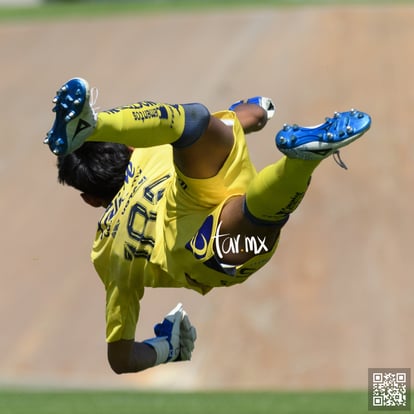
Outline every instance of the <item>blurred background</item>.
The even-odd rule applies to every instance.
[[[272,1],[228,7],[183,7],[180,2],[152,2],[161,5],[155,9],[135,7],[149,2],[112,3],[113,11],[102,13],[96,4],[72,14],[70,7],[81,2],[66,1],[62,12],[37,5],[41,1],[0,1],[0,43],[1,59],[0,100],[1,127],[0,154],[1,221],[0,385],[25,385],[193,389],[366,389],[368,368],[414,368],[413,225],[412,217],[414,158],[411,134],[414,128],[412,75],[414,71],[412,50],[414,7],[409,3],[370,2],[342,5],[327,1],[316,4],[286,1],[277,7]],[[191,363],[170,364],[138,375],[115,376],[106,361],[103,287],[88,260],[97,222],[102,212],[85,206],[76,191],[57,185],[55,159],[41,142],[53,121],[51,98],[65,80],[80,75],[99,89],[98,107],[103,109],[147,99],[177,103],[201,101],[213,111],[226,108],[234,101],[256,95],[272,96],[278,110],[265,129],[247,138],[252,157],[258,169],[280,158],[273,138],[284,123],[315,125],[334,112],[356,108],[372,114],[372,129],[360,141],[341,152],[349,169],[345,171],[328,158],[316,172],[307,197],[285,227],[278,252],[266,267],[241,286],[218,289],[204,297],[187,290],[146,290],[136,339],[152,337],[152,325],[181,300],[198,329],[197,347]]]

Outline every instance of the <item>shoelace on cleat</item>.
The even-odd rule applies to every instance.
[[[100,108],[99,107],[95,107],[99,94],[99,92],[98,88],[94,87],[93,86],[90,90],[90,105],[92,109],[94,112],[94,114],[99,111]]]
[[[345,164],[340,155],[340,151],[338,150],[332,154],[335,161],[340,167],[346,170],[348,169],[347,165]]]

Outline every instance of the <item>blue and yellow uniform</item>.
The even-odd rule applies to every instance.
[[[214,244],[220,236],[219,216],[223,206],[229,198],[245,193],[248,185],[257,174],[248,154],[243,130],[234,112],[225,111],[212,114],[232,127],[235,139],[231,153],[217,175],[207,179],[195,179],[184,176],[173,164],[172,149],[170,145],[135,149],[126,172],[124,185],[109,205],[99,223],[92,254],[93,263],[106,288],[107,342],[123,339],[134,339],[141,301],[146,287],[187,287],[204,295],[214,287],[228,286],[243,282],[270,259],[277,246],[254,257],[241,266],[223,266],[220,262],[219,252],[214,253]],[[256,240],[251,240],[251,249]],[[94,139],[99,140],[98,134]]]

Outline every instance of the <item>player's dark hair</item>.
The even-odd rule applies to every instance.
[[[68,185],[74,187],[80,191],[109,201],[113,199],[124,183],[126,169],[130,160],[131,150],[126,146],[122,144],[99,142],[86,142],[78,149],[72,153],[64,156],[59,156],[57,162],[59,183]]]

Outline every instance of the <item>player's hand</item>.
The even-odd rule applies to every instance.
[[[166,315],[162,323],[159,323],[154,326],[154,332],[157,338],[166,338],[169,343],[169,353],[168,358],[166,362],[173,361],[177,359],[180,353],[180,329],[184,311],[183,306],[180,302],[177,306]]]
[[[196,338],[195,328],[191,324],[187,315],[180,302],[174,309],[167,314],[162,322],[155,325],[154,330],[156,337],[143,341],[154,348],[157,354],[156,365],[177,360],[183,361],[191,359],[191,354],[194,348],[194,342]]]
[[[180,329],[180,354],[178,360],[184,361],[185,360],[190,360],[195,346],[194,343],[197,337],[195,327],[191,325],[188,315],[187,315],[184,310],[183,314],[183,318],[181,322]]]

